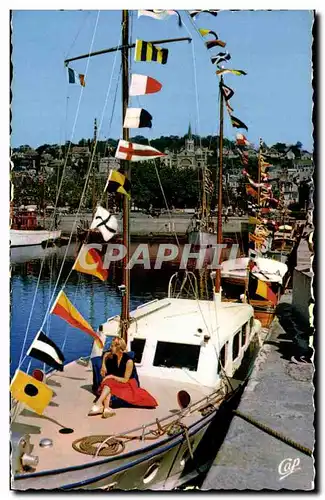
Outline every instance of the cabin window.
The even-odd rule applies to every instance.
[[[131,342],[131,351],[135,352],[134,353],[134,362],[137,363],[141,363],[146,339],[136,338],[134,338]]]
[[[241,331],[237,332],[233,339],[233,347],[232,351],[233,361],[238,357],[240,346],[240,337]]]
[[[162,366],[170,368],[172,367],[177,368],[186,368],[192,371],[196,371],[197,369],[200,351],[200,346],[196,345],[166,342],[158,341],[154,358],[153,366]]]
[[[243,347],[246,343],[248,335],[248,323],[246,323],[246,324],[242,326],[241,335],[241,344]]]
[[[222,368],[224,369],[225,368],[228,345],[228,341],[222,348],[220,351],[219,355],[218,364],[218,372],[219,374]]]

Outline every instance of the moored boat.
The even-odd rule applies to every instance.
[[[253,316],[251,305],[167,298],[146,304],[132,312],[129,333],[129,349],[133,350],[141,387],[149,390],[159,403],[157,409],[131,408],[116,408],[116,415],[108,420],[86,415],[95,396],[91,393],[92,371],[87,363],[76,361],[65,366],[64,372],[51,372],[46,379],[47,385],[55,390],[55,397],[43,416],[24,408],[12,424],[12,432],[18,437],[18,447],[14,448],[12,468],[13,473],[12,486],[14,490],[39,489],[103,489],[169,489],[186,482],[187,477],[182,477],[182,472],[220,408],[231,396],[232,381],[253,341],[258,345],[259,323]],[[106,337],[114,337],[119,331],[119,317],[113,317],[99,328]],[[189,395],[186,407],[178,409],[177,402],[182,390]]]

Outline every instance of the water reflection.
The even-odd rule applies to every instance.
[[[39,247],[15,248],[11,250],[11,342],[10,346],[11,364],[11,374],[13,374],[19,362],[22,347],[36,290],[36,296],[24,351],[24,355],[41,325],[61,269],[63,258],[66,252],[67,256],[63,265],[55,296],[60,289],[70,272],[77,253],[77,245],[73,243],[67,251],[67,247],[43,249]],[[70,276],[64,291],[71,301],[85,318],[95,329],[109,317],[120,313],[121,298],[118,288],[122,281],[122,268],[117,264],[110,268],[107,282],[103,282],[95,277],[73,271]],[[164,264],[162,270],[144,270],[142,266],[135,266],[131,271],[131,283],[130,298],[131,310],[139,305],[155,298],[162,298],[166,296],[170,277],[176,270],[176,266]],[[58,317],[49,315],[44,330],[60,347],[64,346],[64,352],[67,362],[79,356],[89,354],[92,346],[92,339],[82,332],[71,327]],[[42,367],[40,362],[32,360],[32,368]],[[27,358],[21,368],[25,369],[31,358]],[[42,272],[38,284],[38,277],[42,266]]]

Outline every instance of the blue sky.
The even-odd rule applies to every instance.
[[[36,147],[44,143],[62,143],[66,140],[76,141],[92,136],[94,116],[100,121],[115,59],[114,53],[73,62],[70,67],[83,74],[89,62],[85,88],[80,99],[81,86],[68,84],[64,58],[89,52],[99,11],[18,11],[13,12],[13,32],[12,131],[11,144],[13,148],[24,143]],[[313,13],[306,11],[222,11],[216,18],[204,13],[196,19],[196,27],[212,29],[227,43],[226,48],[233,57],[226,67],[246,70],[247,76],[225,75],[225,83],[234,89],[235,94],[231,101],[235,116],[248,125],[247,138],[256,145],[260,136],[269,145],[278,142],[294,143],[299,140],[305,149],[313,150],[311,63]],[[149,110],[153,117],[153,129],[131,129],[131,136],[140,134],[152,139],[163,135],[185,135],[190,121],[193,131],[202,135],[218,133],[218,78],[209,58],[223,48],[207,50],[186,14],[180,13],[193,39],[192,45],[185,42],[170,44],[168,62],[165,66],[154,63],[135,63],[132,56],[132,71],[154,77],[164,85],[160,93],[131,99],[131,105]],[[132,39],[141,38],[145,40],[189,36],[185,27],[179,28],[176,17],[172,17],[165,21],[159,21],[146,17],[137,18],[137,11],[132,11]],[[119,45],[121,11],[100,11],[92,51]],[[112,120],[112,111],[120,61],[119,52],[99,138],[121,137],[121,109],[120,88],[118,88],[115,112]],[[225,113],[225,136],[232,139],[238,130],[232,128]],[[76,120],[79,98],[81,102]],[[195,72],[198,92],[195,87]],[[75,119],[76,125],[72,136]]]

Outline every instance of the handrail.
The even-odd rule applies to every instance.
[[[171,423],[176,423],[180,421],[182,417],[186,416],[188,413],[192,413],[197,410],[193,409],[194,408],[203,402],[209,403],[212,398],[222,391],[222,387],[217,388],[219,389],[213,391],[211,394],[207,395],[201,399],[190,405],[187,408],[179,410],[176,414],[178,418],[175,418],[175,414],[169,415],[160,419],[157,419],[147,424],[142,425],[137,427],[133,429],[124,431],[123,433],[113,434],[107,437],[97,448],[94,458],[97,458],[100,450],[103,445],[109,440],[113,438],[123,437],[123,435],[128,435],[137,431],[141,431],[142,440],[145,441],[145,436],[150,434],[152,431],[145,432],[148,428],[155,425],[159,427],[160,423],[166,421],[170,419],[176,419]]]

